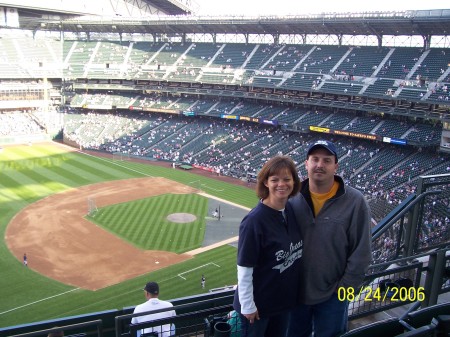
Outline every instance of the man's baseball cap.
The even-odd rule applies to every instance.
[[[155,295],[159,294],[159,285],[155,282],[148,282],[144,288],[144,290],[151,294],[155,294]]]
[[[335,156],[336,160],[336,162],[338,161],[338,157],[336,148],[334,144],[334,143],[331,142],[326,140],[317,140],[309,146],[307,153],[307,158],[308,158],[312,151],[315,149],[320,147],[325,149]]]

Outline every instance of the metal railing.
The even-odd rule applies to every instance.
[[[36,331],[12,335],[9,337],[25,337],[46,336],[51,333],[57,333],[62,335],[60,336],[69,336],[90,337],[88,336],[97,337],[103,337],[103,321],[100,319],[91,321],[74,324],[56,326],[52,328]]]

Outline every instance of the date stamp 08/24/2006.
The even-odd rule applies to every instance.
[[[388,287],[383,291],[379,288],[373,289],[370,285],[356,290],[352,287],[339,287],[337,291],[338,299],[341,301],[355,302],[360,300],[366,302],[379,301],[404,302],[408,301],[409,302],[421,301],[425,300],[425,296],[424,287]]]

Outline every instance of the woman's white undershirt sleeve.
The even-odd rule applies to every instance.
[[[253,268],[247,267],[243,267],[238,265],[237,267],[238,285],[239,301],[241,305],[241,314],[250,314],[256,312],[257,310],[253,297]]]

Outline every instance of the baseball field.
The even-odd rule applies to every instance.
[[[236,283],[236,248],[226,243],[235,241],[236,230],[241,216],[257,203],[254,191],[245,186],[206,176],[171,168],[170,164],[161,165],[102,157],[78,151],[57,143],[7,146],[0,153],[0,229],[3,239],[0,243],[0,327],[132,306],[144,301],[142,287],[149,280],[160,282],[162,299],[170,299],[202,293],[212,289]],[[218,205],[229,207],[239,207],[239,212],[229,211],[237,216],[221,222],[211,218],[210,210]],[[229,240],[205,247],[208,228],[222,232],[216,237]],[[200,278],[203,273],[207,278],[205,290],[200,287]],[[23,254],[27,253],[28,267],[23,266]]]

